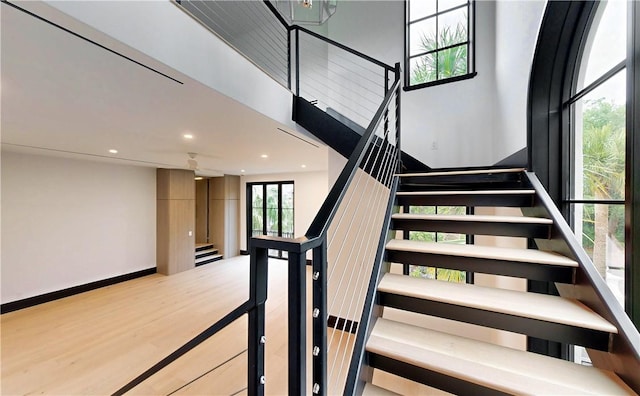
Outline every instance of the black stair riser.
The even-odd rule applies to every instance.
[[[468,185],[485,184],[495,184],[512,183],[520,186],[524,185],[522,174],[521,172],[500,172],[502,173],[486,174],[465,174],[441,175],[419,176],[401,176],[401,185],[412,184],[416,185],[427,184],[436,185],[440,184],[444,185],[451,184],[464,184]]]
[[[479,183],[469,184],[451,183],[447,184],[427,183],[416,184],[404,182],[399,188],[398,191],[446,191],[470,191],[493,190],[515,190],[529,189],[531,188],[521,183],[510,182],[497,184],[495,183]]]
[[[551,231],[551,225],[532,224],[520,223],[499,223],[476,221],[458,221],[436,220],[404,219],[392,219],[391,229],[396,230],[439,232],[447,232],[474,235],[484,235],[507,236],[544,239],[549,239]]]
[[[200,246],[195,248],[195,252],[197,252],[205,250],[209,250],[214,248],[214,245],[212,244],[208,244],[210,245],[206,245]]]
[[[200,258],[209,256],[218,254],[218,250],[216,249],[212,250],[214,251],[203,253],[199,253],[201,254],[196,253],[195,258],[198,259]]]
[[[552,282],[567,283],[573,283],[575,273],[575,269],[571,267],[557,266],[539,264],[477,258],[462,256],[455,256],[425,253],[421,253],[391,250],[386,250],[387,262],[434,267],[515,277]]]
[[[467,206],[472,207],[476,206],[495,207],[532,207],[534,203],[534,198],[533,194],[502,194],[498,195],[482,194],[476,195],[471,194],[460,195],[455,193],[450,195],[433,195],[429,196],[411,195],[397,195],[398,205],[423,206]]]
[[[195,263],[195,265],[196,267],[211,263],[217,261],[222,260],[223,258],[221,255],[220,257],[216,257],[209,260],[206,260]]]
[[[416,366],[381,355],[375,353],[367,352],[368,366],[375,368],[406,378],[410,380],[454,394],[461,395],[503,396],[508,394],[444,374]]]
[[[385,306],[448,319],[522,334],[548,340],[583,346],[589,348],[605,351],[609,350],[611,333],[610,333],[528,318],[457,305],[383,292],[378,292],[378,304]]]

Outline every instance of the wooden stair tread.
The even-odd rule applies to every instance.
[[[577,300],[569,299],[556,296],[479,286],[471,284],[446,282],[387,273],[382,279],[378,287],[378,291],[461,306],[511,315],[611,333],[617,333],[617,328]]]
[[[216,259],[221,259],[223,256],[220,254],[216,254],[212,255],[209,255],[197,258],[196,260],[195,258],[195,263]]]
[[[453,195],[457,195],[461,196],[468,195],[535,195],[535,190],[523,189],[505,189],[501,190],[459,190],[451,191],[447,190],[429,191],[400,191],[395,194],[398,196],[430,196]]]
[[[581,365],[558,359],[447,334],[385,319],[379,318],[376,322],[366,347],[368,352],[381,355],[489,388],[512,394],[633,394],[633,391],[612,372]]]
[[[198,255],[216,254],[218,251],[218,249],[212,248],[211,249],[203,250],[201,250],[195,253]]]
[[[364,396],[396,396],[399,394],[395,393],[383,388],[381,388],[370,383],[366,383],[362,394]]]
[[[452,244],[396,239],[391,239],[386,246],[387,250],[407,251],[411,252],[457,256],[461,256],[484,259],[511,261],[573,267],[579,267],[577,262],[560,254],[533,249],[523,249],[483,246],[477,245]]]
[[[521,172],[525,170],[525,168],[509,168],[507,169],[481,169],[477,170],[457,171],[432,172],[420,173],[409,173],[397,174],[397,176],[402,177],[419,177],[426,176],[463,175],[487,174],[506,173],[514,173]]]
[[[432,220],[445,221],[453,221],[462,222],[469,221],[482,222],[505,223],[532,224],[537,224],[550,225],[554,223],[551,219],[534,217],[516,216],[503,216],[481,215],[432,215],[414,214],[398,213],[392,215],[392,219],[413,220],[423,220],[428,221]]]

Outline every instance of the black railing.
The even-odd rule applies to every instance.
[[[560,284],[556,284],[560,296],[577,299],[610,322],[618,329],[618,334],[614,335],[610,340],[609,352],[588,349],[589,356],[595,367],[612,370],[637,392],[640,388],[640,334],[602,277],[567,223],[549,194],[535,174],[531,172],[525,172],[527,179],[536,192],[536,206],[532,208],[523,208],[523,214],[530,216],[550,217],[553,221],[554,229],[551,244],[546,246],[550,249],[570,257],[579,263],[578,273],[575,278],[575,285],[568,286]],[[539,245],[545,242],[536,240]]]
[[[394,80],[395,68],[328,38],[298,25],[289,25],[269,0],[259,1],[230,1],[178,0],[178,4],[200,22],[283,86],[349,126],[356,124],[363,129],[368,125]]]
[[[251,261],[258,260],[258,267],[267,266],[267,250],[272,249],[287,251],[289,265],[288,298],[288,363],[289,367],[288,390],[289,395],[342,393],[353,349],[341,341],[332,348],[338,351],[333,357],[329,357],[328,322],[332,307],[351,299],[347,310],[337,309],[336,313],[350,315],[351,317],[337,317],[332,333],[340,332],[339,338],[343,341],[345,334],[353,332],[346,325],[352,326],[360,316],[374,262],[393,179],[399,165],[399,110],[400,76],[398,63],[394,73],[396,79],[327,197],[304,237],[292,239],[264,236],[251,238]],[[312,251],[312,308],[310,318],[307,314],[306,287],[306,260],[308,251]],[[313,365],[312,372],[313,384],[308,387],[306,383],[307,369],[306,354],[311,352]],[[306,332],[308,319],[312,321],[313,337],[311,351],[307,351]],[[263,394],[263,384],[250,382],[249,388],[256,385],[255,394]],[[335,280],[334,296],[330,296],[331,279],[337,275],[341,280]],[[260,326],[249,329],[257,337],[261,337]],[[348,285],[343,285],[344,275],[351,279]],[[265,373],[261,371],[252,376],[259,379]],[[328,256],[332,256],[331,266],[328,265]],[[352,296],[359,296],[359,301],[354,301]],[[250,367],[260,367],[256,363]]]
[[[325,111],[329,110],[367,127],[304,237],[295,239],[270,236],[256,236],[251,242],[249,299],[210,327],[114,393],[122,395],[191,350],[246,313],[248,317],[247,353],[248,357],[247,388],[249,395],[263,395],[265,382],[265,304],[267,297],[267,263],[269,250],[286,251],[289,265],[288,278],[288,393],[301,395],[310,393],[327,395],[331,376],[334,384],[331,393],[342,392],[352,355],[360,355],[348,342],[342,343],[345,334],[354,332],[354,324],[360,317],[374,263],[387,202],[390,196],[394,175],[400,167],[400,66],[391,67],[347,47],[298,26],[289,26],[269,1],[224,1],[220,2],[183,0],[177,3],[280,83]],[[308,251],[312,251],[312,349],[307,351],[306,330],[308,320],[306,294],[306,264]],[[328,324],[332,307],[336,307],[332,334],[340,333],[338,344],[332,348],[343,355],[329,356]],[[313,386],[307,387],[306,353],[313,354]],[[333,296],[328,289],[335,284]],[[346,275],[351,281],[343,284]],[[342,310],[348,300],[348,309]]]

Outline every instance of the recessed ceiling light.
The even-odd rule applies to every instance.
[[[109,153],[113,154],[117,154],[118,152],[119,151],[115,149],[111,149],[110,148]]]
[[[183,134],[183,137],[186,139],[193,139],[194,136],[191,134],[190,134],[186,133],[188,134]]]
[[[240,172],[243,173],[246,171],[243,169],[241,169]]]
[[[302,168],[306,168],[306,165],[304,164],[301,165]]]
[[[268,158],[268,155],[267,154],[263,154],[262,153],[261,158]]]
[[[197,181],[199,180],[203,180],[203,177],[198,177],[200,176],[196,177],[193,179]]]

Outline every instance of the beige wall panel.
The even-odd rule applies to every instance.
[[[240,176],[228,175],[224,175],[225,185],[225,199],[240,200]]]
[[[194,268],[194,263],[195,239],[193,233],[195,225],[195,200],[158,200],[157,205],[158,210],[157,225],[157,242],[158,272],[163,274],[168,275]]]
[[[195,237],[194,233],[195,227],[195,200],[170,200],[170,224],[172,242],[171,245],[174,250],[172,255],[175,260],[176,272],[179,272],[191,269],[195,267]]]
[[[225,219],[224,223],[225,235],[225,245],[224,249],[225,253],[225,258],[228,258],[239,255],[239,241],[240,237],[239,216],[240,211],[239,208],[239,200],[225,200]]]
[[[199,180],[195,182],[196,188],[196,212],[195,210],[196,222],[195,232],[196,238],[196,243],[207,243],[208,227],[208,178],[203,180]]]
[[[189,170],[171,169],[157,169],[157,199],[195,199],[195,173]]]
[[[169,199],[170,193],[169,194],[170,186],[170,169],[156,169],[156,177],[157,181],[156,185],[157,191],[156,195],[156,199],[160,200]]]
[[[225,186],[224,177],[214,177],[209,180],[209,200],[218,199],[224,199],[224,194]]]
[[[170,227],[169,222],[169,200],[163,199],[156,202],[157,219],[156,220],[156,250],[157,272],[164,274],[169,274],[170,251],[169,238],[170,234],[169,231]]]
[[[157,169],[157,176],[157,250],[158,272],[167,275],[194,268],[195,232],[195,184],[194,171]]]
[[[191,200],[195,199],[195,181],[194,179],[195,175],[194,171],[173,169],[170,172],[170,180],[169,199],[187,199]]]
[[[225,255],[224,249],[225,231],[225,222],[224,224],[225,213],[224,206],[225,202],[221,199],[209,199],[209,232],[210,242],[218,249],[220,254]]]

